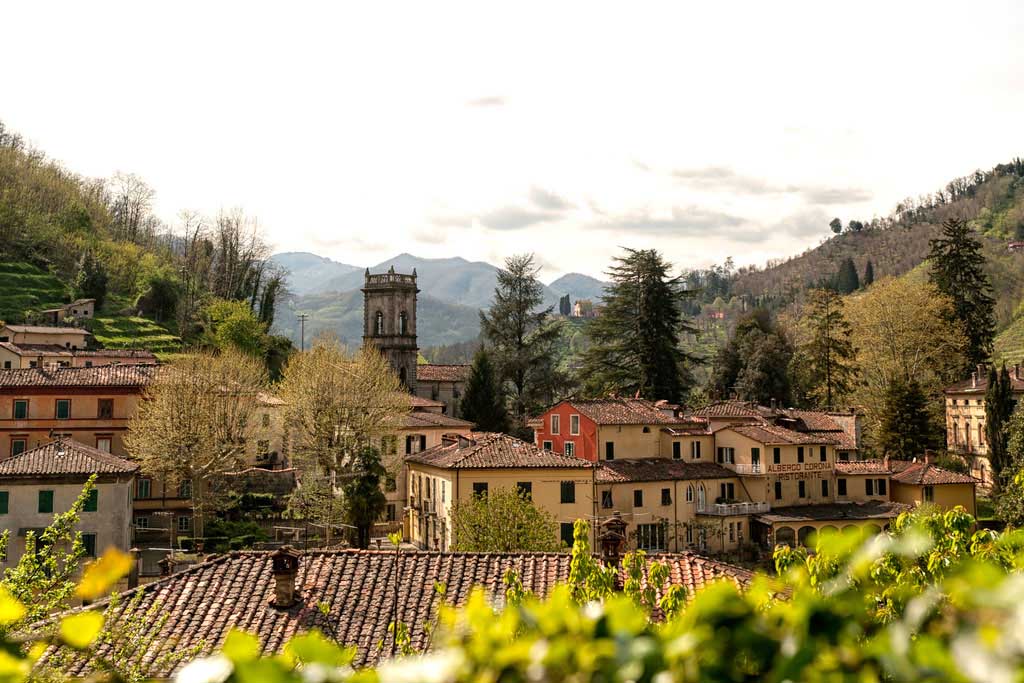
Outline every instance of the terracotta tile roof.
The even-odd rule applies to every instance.
[[[90,333],[85,329],[70,327],[48,326],[14,325],[9,324],[4,326],[13,332],[18,333],[41,334],[76,334],[89,335]]]
[[[73,354],[71,350],[59,345],[53,344],[15,344],[11,342],[0,342],[0,347],[20,356],[46,355],[51,356],[57,355],[63,357],[72,357]]]
[[[617,398],[591,400],[581,400],[571,399],[566,401],[580,413],[600,425],[665,425],[690,424],[691,419],[668,414],[659,408],[659,404],[645,399]],[[671,407],[665,404],[665,408]]]
[[[74,475],[109,474],[132,474],[140,468],[138,464],[91,447],[71,439],[60,438],[17,455],[0,460],[0,476],[6,478]]]
[[[422,364],[417,366],[416,373],[417,381],[421,380],[431,382],[464,382],[468,380],[471,369],[471,365],[461,364]]]
[[[973,394],[983,394],[987,392],[988,386],[988,375],[986,371],[982,376],[978,377],[976,383],[972,377],[946,387],[943,392],[947,394],[960,394],[964,393]],[[1018,366],[1007,368],[1010,376],[1012,390],[1016,393],[1024,393],[1024,369]]]
[[[193,566],[179,573],[124,593],[115,607],[107,599],[83,609],[108,609],[106,624],[115,630],[119,624],[133,623],[152,630],[149,651],[134,653],[147,678],[169,678],[174,669],[156,665],[161,655],[176,649],[199,648],[199,657],[219,650],[232,627],[257,635],[263,654],[278,653],[290,637],[315,627],[342,644],[356,648],[355,667],[370,666],[389,655],[393,643],[386,629],[397,606],[397,618],[408,626],[413,648],[419,651],[429,650],[431,631],[442,603],[464,605],[474,587],[483,587],[492,605],[504,605],[503,574],[510,568],[517,572],[526,591],[545,598],[555,586],[568,580],[570,561],[569,553],[482,554],[470,553],[402,552],[397,570],[394,552],[346,550],[340,551],[314,551],[300,555],[297,582],[298,604],[288,609],[275,608],[271,552],[236,552]],[[670,565],[669,580],[685,587],[689,599],[701,588],[719,577],[746,588],[754,576],[747,570],[690,553],[651,556]],[[98,669],[98,658],[109,653],[110,644],[100,644],[95,653],[74,655],[61,673],[80,678]],[[164,622],[145,616],[157,605]],[[53,648],[43,655],[43,663],[54,655]],[[434,587],[439,583],[446,587],[442,596]],[[327,606],[326,616],[318,607]]]
[[[145,360],[152,362],[156,362],[156,357],[154,353],[148,350],[142,349],[127,349],[106,348],[102,349],[81,350],[73,351],[71,354],[77,357],[122,358]]]
[[[887,501],[869,501],[867,502],[835,503],[815,505],[781,507],[773,508],[770,512],[757,515],[758,520],[767,523],[813,521],[829,521],[883,519],[896,518],[900,513],[913,509],[912,505]]]
[[[447,469],[537,468],[589,468],[593,466],[589,461],[552,452],[505,434],[480,432],[451,444],[443,444],[406,457],[407,462],[419,463]]]
[[[771,425],[792,431],[815,436],[816,440],[802,443],[833,443],[845,450],[855,450],[859,448],[856,438],[856,416],[852,413],[844,413],[783,408],[772,408],[745,401],[731,400],[718,402],[693,411],[693,415],[708,418],[728,418],[754,423]]]
[[[735,400],[727,400],[709,404],[692,412],[694,416],[709,417],[727,417],[760,418],[766,417],[772,413],[770,409],[756,404],[752,402]]]
[[[62,368],[47,369],[43,368],[0,369],[0,389],[15,387],[144,387],[155,379],[162,366],[150,364],[119,364],[94,367]]]
[[[889,474],[891,471],[885,462],[877,459],[871,460],[849,461],[837,461],[835,464],[835,473],[845,475]]]
[[[831,435],[823,434],[806,434],[772,424],[761,424],[757,425],[733,425],[723,428],[717,431],[728,429],[764,444],[787,444],[806,445],[833,444],[837,441]]]
[[[710,435],[713,433],[710,427],[709,421],[705,418],[687,416],[684,422],[667,427],[662,427],[661,432],[673,436],[689,436]]]
[[[404,417],[403,427],[407,429],[447,427],[451,428],[467,430],[473,428],[473,423],[443,414],[426,411],[413,411]]]
[[[901,461],[889,461],[893,472],[891,479],[902,484],[913,485],[975,484],[979,481],[968,475],[947,470],[930,463]]]
[[[653,481],[686,480],[736,477],[735,473],[715,463],[709,462],[695,462],[662,458],[648,458],[644,459],[626,459],[600,462],[595,481],[600,484],[628,482]]]
[[[442,408],[446,405],[442,402],[424,398],[414,395],[408,395],[410,404],[413,409],[420,408]]]

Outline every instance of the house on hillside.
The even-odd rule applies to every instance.
[[[43,310],[39,312],[39,317],[44,324],[53,325],[57,325],[70,318],[77,321],[82,320],[88,320],[93,318],[95,314],[95,299],[86,298],[84,299],[78,299],[68,304],[55,308]]]

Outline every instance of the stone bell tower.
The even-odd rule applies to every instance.
[[[387,273],[372,274],[366,269],[364,286],[361,290],[364,294],[364,322],[363,345],[373,344],[384,354],[406,388],[411,393],[415,393],[418,353],[416,323],[417,296],[419,292],[416,282],[417,276],[414,268],[412,275],[395,273],[393,265]]]

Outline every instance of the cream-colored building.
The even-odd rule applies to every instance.
[[[78,299],[72,302],[56,308],[40,311],[39,315],[46,324],[57,325],[67,319],[82,320],[88,320],[93,318],[95,314],[95,299],[87,298],[82,299]]]
[[[77,530],[81,531],[87,557],[97,557],[109,546],[125,551],[132,547],[131,531],[133,483],[138,468],[137,464],[68,438],[59,438],[0,461],[0,522],[9,534],[9,543],[2,564],[8,567],[16,565],[25,552],[27,535],[30,531],[37,537],[53,520],[55,514],[68,511],[81,493],[88,478],[94,473],[97,477],[95,488],[84,507]]]
[[[590,463],[574,457],[555,454],[505,434],[473,433],[408,457],[406,538],[422,549],[449,550],[457,546],[458,539],[453,537],[452,510],[454,502],[463,502],[498,489],[518,489],[525,492],[539,509],[549,512],[557,520],[559,540],[571,547],[573,523],[578,519],[589,519],[594,513],[595,468]]]
[[[147,350],[135,349],[69,349],[52,344],[15,344],[11,342],[0,342],[0,368],[7,369],[39,368],[48,369],[60,367],[94,367],[117,364],[155,364],[157,360],[155,354]]]
[[[988,371],[985,365],[979,365],[969,379],[959,382],[944,389],[947,449],[966,458],[970,466],[972,475],[980,480],[985,487],[992,485],[992,470],[988,460],[988,446],[985,433],[985,395],[988,389]],[[1018,364],[1009,369],[1013,394],[1018,401],[1024,398],[1024,369]]]
[[[456,418],[461,417],[461,402],[471,370],[471,366],[462,364],[418,364],[417,369],[417,376],[416,395],[422,398],[441,403],[443,407],[442,412]]]
[[[71,350],[85,349],[87,345],[87,339],[90,334],[86,329],[67,327],[20,325],[5,324],[0,327],[0,342],[10,342],[17,345],[28,344],[52,345]]]

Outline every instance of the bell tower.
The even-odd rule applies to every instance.
[[[386,273],[372,274],[366,269],[363,291],[364,297],[364,321],[363,344],[376,346],[385,356],[403,384],[410,393],[415,393],[418,353],[416,323],[417,296],[419,292],[416,282],[417,276],[414,268],[412,275],[395,273],[393,265]]]

